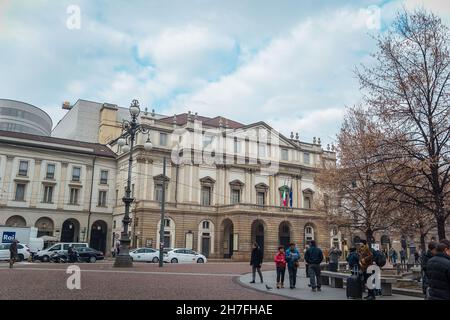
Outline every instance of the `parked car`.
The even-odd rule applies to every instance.
[[[133,261],[140,261],[158,263],[159,261],[159,250],[158,250],[151,248],[138,248],[131,251],[130,252],[130,256],[132,257]]]
[[[60,254],[66,257],[67,257],[68,253],[68,249],[70,245],[71,246],[76,250],[83,247],[88,247],[88,243],[57,243],[46,249],[38,251],[34,256],[33,259],[35,260],[39,260],[44,262],[48,262],[52,253],[56,252]]]
[[[98,260],[103,260],[104,258],[104,254],[100,251],[87,247],[80,247],[75,249],[78,253],[78,254],[80,261],[94,263]]]
[[[164,262],[171,263],[206,263],[207,261],[206,257],[205,256],[194,251],[189,249],[183,248],[175,248],[175,249],[168,251],[167,254],[164,254]]]
[[[20,261],[27,260],[30,256],[30,250],[28,246],[24,244],[18,243],[17,246],[18,260]],[[0,260],[9,260],[10,258],[10,253],[9,249],[11,244],[9,243],[0,243]]]

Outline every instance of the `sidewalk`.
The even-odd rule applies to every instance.
[[[306,278],[305,269],[301,267],[298,271],[297,278],[296,289],[289,289],[288,271],[286,269],[285,280],[285,289],[276,289],[276,271],[263,271],[263,278],[265,283],[261,284],[259,281],[258,275],[256,274],[256,284],[250,284],[251,278],[252,277],[251,273],[246,274],[239,277],[239,284],[255,290],[267,292],[272,294],[276,294],[294,299],[305,300],[347,300],[345,287],[344,289],[334,288],[326,285],[322,286],[322,292],[312,292],[310,287],[308,287],[309,282],[309,278]],[[424,299],[402,295],[394,294],[391,296],[377,296],[376,300],[422,300]],[[273,288],[272,290],[266,290],[266,284]]]

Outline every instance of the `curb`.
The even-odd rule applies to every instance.
[[[278,293],[275,291],[266,291],[260,290],[252,286],[246,284],[240,281],[240,279],[242,276],[250,274],[251,273],[246,273],[239,276],[233,277],[233,282],[245,288],[250,289],[257,292],[269,295],[276,295],[284,298],[288,300],[302,300],[291,297]]]

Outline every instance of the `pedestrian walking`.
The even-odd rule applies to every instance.
[[[10,257],[9,264],[10,268],[13,268],[14,263],[17,258],[18,254],[18,247],[17,249],[18,240],[14,239],[10,245],[9,249],[10,253]]]
[[[389,263],[393,264],[393,257],[394,249],[391,247],[388,252],[388,259]]]
[[[119,255],[120,251],[120,242],[118,239],[115,244],[116,248],[116,255]]]
[[[349,269],[352,270],[359,270],[359,256],[355,247],[351,247],[353,248],[350,248],[350,253],[347,258],[347,261],[349,265]]]
[[[277,254],[276,254],[274,259],[276,267],[277,283],[277,289],[284,288],[284,280],[286,268],[286,263],[287,265],[284,247],[279,245]]]
[[[324,258],[322,250],[316,246],[316,243],[313,239],[310,244],[310,247],[307,251],[305,255],[305,261],[309,264],[308,273],[309,271],[310,285],[313,292],[317,291],[321,291],[321,286],[320,275],[321,271],[320,268],[320,264]]]
[[[338,267],[339,259],[342,254],[341,250],[340,250],[334,246],[330,249],[329,254],[329,261],[328,270],[333,272],[337,272],[338,271]]]
[[[398,254],[396,250],[394,248],[392,258],[393,265],[396,265],[397,264]]]
[[[305,269],[306,277],[308,278],[309,276],[308,271],[308,267],[309,267],[307,263],[305,261]],[[305,255],[307,250],[309,249],[309,245],[307,244],[306,243],[305,248],[303,252],[303,258]]]
[[[250,264],[252,267],[252,281],[249,283],[255,283],[256,271],[257,271],[260,278],[261,283],[263,283],[263,278],[261,270],[261,266],[263,261],[263,256],[262,251],[259,245],[255,242],[254,244],[253,242],[253,248],[251,253],[251,257]]]
[[[436,253],[432,258],[428,260],[426,269],[427,271],[428,282],[429,286],[427,290],[427,299],[432,300],[450,300],[450,241],[443,238],[437,246]]]
[[[325,258],[325,262],[326,264],[330,263],[329,250],[325,248],[323,252],[324,258]]]
[[[370,276],[371,275],[367,273],[367,268],[373,264],[373,261],[374,257],[372,251],[367,244],[367,240],[361,240],[362,245],[360,246],[359,250],[360,264],[360,268],[363,273],[364,277],[365,284]],[[375,290],[373,289],[368,289],[368,294],[365,298],[365,299],[370,300],[375,300]]]
[[[404,269],[405,264],[406,266],[406,261],[407,257],[406,250],[403,248],[402,248],[399,253],[400,253],[401,264]]]
[[[427,264],[430,259],[436,254],[437,244],[436,242],[430,242],[428,245],[428,250],[422,254],[421,258],[420,259],[421,270],[422,280],[422,290],[424,295],[428,294],[427,293],[427,289],[429,285],[429,280],[427,274]]]
[[[416,265],[419,264],[419,253],[420,252],[416,251],[414,253],[414,261]]]
[[[288,268],[289,279],[290,285],[290,289],[294,289],[296,285],[297,272],[299,265],[300,255],[299,251],[296,247],[295,243],[290,243],[290,247],[286,250],[286,260]]]

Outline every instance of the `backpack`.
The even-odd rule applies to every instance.
[[[385,266],[387,261],[386,257],[383,252],[382,252],[378,250],[374,252],[374,260],[377,266],[381,268]]]

